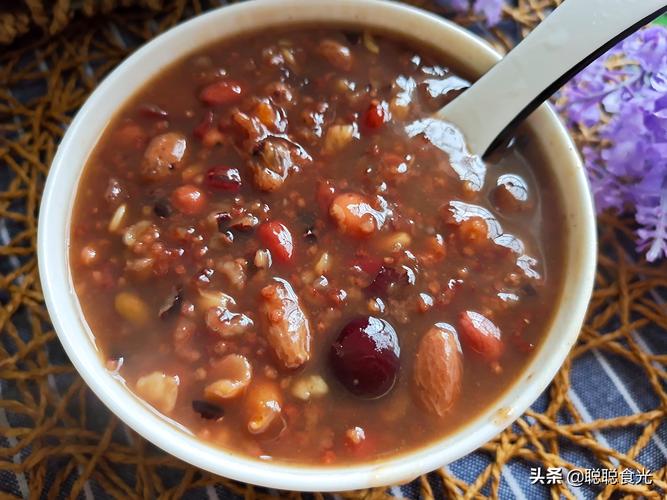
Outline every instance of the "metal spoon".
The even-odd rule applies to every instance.
[[[499,137],[519,123],[578,72],[618,42],[667,10],[667,3],[663,0],[567,0],[557,8],[524,40],[466,91],[438,112],[434,117],[452,124],[462,134],[469,152],[481,157],[492,149]],[[460,135],[449,129],[447,142],[457,142],[454,136]]]

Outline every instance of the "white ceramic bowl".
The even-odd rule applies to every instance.
[[[207,445],[158,415],[109,374],[98,357],[92,333],[84,320],[72,284],[68,259],[70,217],[80,175],[90,153],[117,109],[149,79],[167,65],[191,52],[216,40],[240,33],[288,23],[353,23],[397,33],[424,44],[438,47],[445,55],[472,74],[480,75],[501,57],[483,41],[454,24],[406,5],[374,0],[257,0],[218,9],[189,21],[161,35],[134,53],[103,81],[79,111],[60,144],[48,177],[41,206],[38,235],[39,267],[46,303],[60,340],[77,370],[95,393],[109,408],[138,433],[173,455],[199,467],[229,478],[270,487],[298,490],[339,491],[405,482],[471,452],[492,438],[519,416],[543,391],[556,373],[577,337],[592,290],[596,249],[594,215],[582,164],[571,139],[553,111],[545,104],[530,117],[529,123],[534,129],[557,180],[557,185],[566,200],[566,259],[563,298],[547,337],[529,366],[499,400],[452,435],[410,453],[365,464],[328,467],[295,465],[257,461]]]

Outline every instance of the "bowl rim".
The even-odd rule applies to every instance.
[[[325,467],[300,463],[260,461],[207,444],[197,439],[181,426],[160,415],[115,379],[105,368],[96,350],[92,333],[83,317],[72,283],[69,265],[69,233],[71,212],[81,173],[92,148],[84,152],[77,141],[81,137],[89,137],[87,142],[95,144],[110,118],[107,99],[125,85],[131,91],[124,94],[126,100],[159,71],[154,71],[132,84],[128,75],[152,58],[154,67],[179,58],[198,47],[208,45],[201,42],[173,57],[173,53],[159,53],[161,49],[194,32],[230,23],[230,19],[248,23],[271,15],[270,21],[257,21],[258,26],[280,26],[305,20],[307,15],[320,17],[322,25],[348,22],[377,28],[381,22],[395,23],[387,30],[404,36],[408,25],[428,28],[439,40],[456,43],[458,49],[476,56],[487,69],[501,56],[484,41],[451,22],[411,6],[379,0],[311,0],[306,4],[301,0],[252,0],[215,9],[183,23],[158,36],[134,52],[103,80],[79,110],[64,136],[51,165],[40,208],[37,243],[38,262],[45,302],[58,337],[72,362],[89,387],[110,410],[140,435],[181,460],[225,477],[266,487],[306,491],[338,491],[401,483],[451,462],[483,445],[519,417],[537,398],[552,380],[576,340],[593,287],[596,253],[595,221],[592,202],[580,157],[570,137],[555,113],[548,105],[543,105],[531,116],[552,131],[548,146],[560,152],[569,171],[572,191],[568,190],[568,203],[578,202],[572,224],[581,239],[573,252],[570,246],[566,269],[574,267],[578,283],[573,288],[575,299],[560,320],[569,320],[560,330],[559,342],[545,354],[546,339],[527,367],[498,400],[467,424],[448,435],[425,446],[395,456],[364,463]],[[222,39],[231,35],[217,32],[208,39]],[[546,338],[555,335],[556,316]],[[546,357],[536,370],[539,357]],[[397,20],[406,25],[397,29]],[[72,161],[78,155],[83,161]],[[240,32],[253,31],[241,28]]]

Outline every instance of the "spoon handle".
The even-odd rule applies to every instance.
[[[501,134],[525,118],[568,80],[619,41],[667,10],[667,0],[567,0],[557,8],[524,40],[466,91],[438,112],[437,117],[456,125],[462,132],[472,153],[482,156],[490,149]]]

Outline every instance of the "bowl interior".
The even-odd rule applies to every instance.
[[[160,36],[136,52],[116,69],[97,89],[81,109],[65,135],[52,165],[42,201],[38,238],[39,266],[46,302],[59,337],[70,358],[89,386],[105,404],[137,432],[168,452],[199,467],[227,477],[256,484],[285,489],[331,491],[362,488],[406,481],[458,458],[486,442],[517,418],[541,393],[555,374],[576,339],[592,289],[595,253],[595,232],[593,210],[582,166],[575,148],[553,111],[544,105],[527,120],[553,173],[566,207],[566,263],[561,306],[555,316],[549,334],[525,371],[498,401],[453,435],[410,453],[372,463],[331,468],[294,466],[287,463],[258,462],[205,444],[180,427],[170,423],[133,395],[106,371],[97,354],[93,336],[83,318],[71,281],[68,263],[69,221],[79,178],[88,156],[121,103],[136,92],[142,84],[168,65],[196,49],[222,38],[254,30],[293,23],[356,24],[393,33],[436,48],[467,74],[480,75],[498,60],[499,56],[487,44],[453,24],[405,5],[375,0],[255,0],[216,10],[181,25]]]

